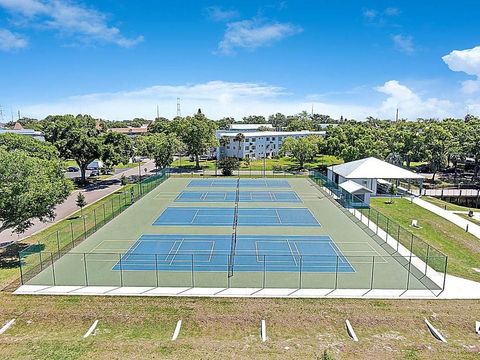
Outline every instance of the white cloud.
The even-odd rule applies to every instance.
[[[389,7],[384,10],[384,14],[388,16],[396,16],[400,14],[400,10],[397,8],[393,7]]]
[[[364,18],[365,17],[371,20],[375,18],[378,14],[379,13],[375,10],[373,9],[367,9],[363,11]]]
[[[480,89],[480,46],[469,49],[461,50],[455,50],[442,57],[442,59],[452,71],[463,72],[469,75],[475,76],[476,80],[467,80],[462,83],[462,91],[467,94],[472,94],[478,92]]]
[[[66,0],[0,0],[0,6],[21,19],[23,24],[38,26],[55,30],[63,34],[69,34],[83,41],[96,41],[112,43],[124,47],[131,47],[143,41],[143,37],[129,38],[124,36],[118,28],[108,24],[106,15],[94,9]]]
[[[0,29],[0,51],[9,51],[21,49],[27,47],[28,42],[25,38],[18,34],[14,33],[7,29]]]
[[[219,52],[225,54],[232,54],[236,48],[242,48],[252,50],[261,47],[270,45],[287,37],[300,33],[303,30],[299,27],[289,23],[266,23],[260,20],[242,20],[244,21],[233,22],[228,24],[223,38],[218,47]]]
[[[238,11],[234,10],[224,9],[218,6],[212,6],[207,8],[206,7],[206,12],[209,19],[220,22],[223,21],[227,21],[238,17],[239,15]]]
[[[451,116],[462,116],[462,107],[453,103],[448,100],[444,100],[436,98],[430,98],[424,99],[418,94],[406,86],[395,80],[391,80],[386,82],[381,86],[375,88],[375,90],[388,96],[382,103],[376,112],[380,117],[391,118],[395,114],[397,107],[400,111],[400,116],[405,118],[414,119],[419,117],[436,118],[443,118]]]
[[[412,37],[407,35],[398,34],[392,36],[392,39],[394,43],[396,49],[404,53],[409,54],[413,54],[415,50]]]
[[[384,118],[393,118],[397,107],[399,108],[401,117],[412,119],[419,117],[432,117],[465,116],[464,108],[448,101],[432,98],[424,99],[406,86],[393,79],[372,90],[387,95],[381,104],[374,100],[367,104],[360,104],[353,102],[338,102],[319,99],[308,95],[302,96],[295,95],[280,87],[264,84],[215,81],[197,84],[183,85],[159,85],[136,90],[107,93],[97,93],[71,97],[48,103],[19,106],[24,115],[42,118],[50,114],[79,113],[87,113],[97,117],[112,119],[126,119],[136,117],[143,117],[151,119],[155,116],[156,107],[158,104],[162,115],[173,119],[176,113],[176,98],[180,96],[183,115],[194,114],[199,107],[208,116],[214,119],[230,116],[240,119],[244,116],[255,114],[267,116],[274,113],[294,114],[304,110],[310,111],[312,104],[316,112],[330,115],[336,118],[342,116],[361,120],[369,116]]]

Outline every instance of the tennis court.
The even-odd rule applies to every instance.
[[[301,202],[301,200],[294,191],[239,191],[239,202],[285,202],[294,203]],[[232,191],[182,191],[175,200],[175,202],[236,202],[236,192]]]
[[[29,255],[31,262],[42,264],[41,271],[28,279],[28,285],[87,286],[167,287],[329,289],[439,289],[425,274],[425,269],[416,270],[403,255],[398,254],[374,234],[364,231],[358,223],[350,218],[308,178],[277,179],[197,178],[170,177],[153,190],[68,252],[62,253],[39,251]]]
[[[206,208],[200,207],[168,207],[155,221],[152,225],[161,226],[232,226],[234,223],[235,209],[223,207],[222,208],[210,207]],[[318,222],[308,208],[238,208],[238,226],[321,226]]]
[[[143,235],[126,253],[113,268],[114,270],[139,271],[191,271],[193,257],[193,263],[194,271],[227,271],[232,255],[235,271],[263,271],[264,267],[269,271],[277,271],[288,272],[297,271],[300,265],[304,271],[317,272],[334,272],[337,267],[339,272],[354,272],[353,268],[337,247],[331,238],[327,236],[266,236],[238,235],[235,254],[230,253],[231,236],[225,235]]]
[[[199,179],[191,180],[187,187],[226,187],[224,188],[232,187],[236,188],[239,184],[241,187],[250,187],[255,188],[262,187],[285,188],[290,188],[290,184],[287,180],[269,179],[246,179],[242,178],[240,179]]]

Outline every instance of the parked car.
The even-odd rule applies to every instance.
[[[80,168],[75,166],[71,166],[66,169],[68,173],[69,172],[79,172],[80,170]]]
[[[102,168],[104,166],[103,162],[99,160],[94,160],[96,161],[93,161],[89,164],[88,164],[86,169],[89,170],[98,170]]]
[[[89,176],[91,177],[95,177],[100,176],[100,172],[98,170],[95,170],[91,171],[91,172]]]

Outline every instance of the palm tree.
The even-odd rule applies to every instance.
[[[239,133],[234,137],[234,141],[238,142],[237,157],[238,159],[239,157],[239,156],[241,145],[245,140],[245,135],[241,133]]]
[[[225,148],[229,142],[229,138],[227,136],[223,136],[219,139],[219,143],[221,147]],[[220,151],[220,159],[222,154]]]

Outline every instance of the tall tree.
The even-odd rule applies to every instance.
[[[217,141],[215,135],[216,126],[214,122],[206,118],[204,114],[198,113],[193,116],[188,116],[184,118],[176,119],[173,122],[174,129],[185,145],[187,153],[195,159],[197,169],[200,169],[199,157],[204,154],[212,148],[217,145]]]
[[[240,152],[242,145],[245,141],[245,135],[243,133],[239,133],[234,137],[234,141],[238,142],[237,154],[237,158],[239,158]]]
[[[437,172],[446,167],[447,163],[447,156],[450,150],[452,135],[444,126],[436,123],[432,123],[427,126],[425,130],[425,146],[432,173],[433,173],[432,180],[434,183]]]
[[[285,115],[281,113],[277,113],[273,115],[271,115],[269,116],[268,121],[275,129],[279,129],[287,125],[287,119]]]
[[[160,117],[155,119],[155,121],[151,123],[148,127],[148,131],[151,133],[168,133],[172,132],[171,121],[166,118],[162,117]]]
[[[8,133],[0,135],[0,146],[7,150],[11,151],[22,150],[28,152],[32,156],[49,160],[58,159],[58,152],[56,148],[47,142],[40,141],[34,138],[22,135],[15,134],[11,133]]]
[[[174,159],[174,155],[181,151],[183,147],[183,144],[176,134],[173,133],[169,134],[159,133],[155,133],[142,138],[144,145],[142,148],[142,155],[148,156],[154,159],[155,163],[158,168],[162,169],[168,166],[172,163]]]
[[[58,150],[62,158],[67,159],[74,159],[80,168],[81,174],[81,181],[85,183],[85,174],[88,164],[102,156],[102,142],[99,136],[102,130],[97,126],[95,119],[87,115],[65,115],[63,116],[53,116],[47,117],[44,121],[46,122],[44,131],[46,140],[54,144]]]
[[[63,162],[58,159],[45,159],[32,156],[23,150],[9,151],[0,145],[0,232],[10,229],[15,232],[21,233],[32,226],[34,218],[42,221],[53,220],[55,216],[54,207],[66,199],[72,188],[71,181],[66,178],[63,172]]]
[[[303,137],[296,139],[292,137],[289,137],[284,140],[281,147],[280,152],[285,155],[290,155],[297,160],[301,169],[303,169],[305,163],[314,159],[317,154],[318,150],[318,136],[309,136],[307,137]]]
[[[102,154],[101,157],[107,169],[110,169],[117,165],[122,164],[127,164],[132,156],[134,155],[133,144],[132,140],[128,136],[124,134],[113,132],[106,132],[108,133],[102,134],[101,141],[102,148],[101,149]]]
[[[260,115],[252,115],[244,117],[243,118],[243,123],[248,124],[265,124],[267,123],[265,117]]]

